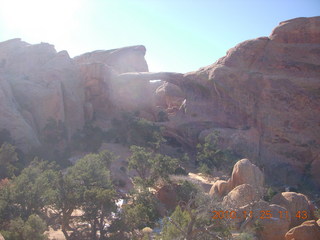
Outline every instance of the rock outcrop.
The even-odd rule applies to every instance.
[[[119,74],[130,71],[148,71],[148,67],[144,58],[145,50],[144,46],[137,46],[105,51],[97,51],[79,56],[74,59],[70,58],[66,51],[56,52],[53,45],[45,43],[33,45],[23,42],[19,38],[0,43],[0,129],[8,129],[19,148],[26,151],[41,144],[41,133],[50,119],[64,124],[69,140],[77,129],[82,129],[84,123],[99,119],[111,118],[122,110],[129,110],[144,109],[150,106],[152,102],[147,100],[148,92],[152,92],[144,81],[129,83],[119,83],[113,79]],[[144,99],[140,96],[144,93]]]
[[[259,159],[264,168],[265,178],[274,184],[299,185],[302,179],[308,184],[316,184],[320,187],[320,147],[320,90],[320,42],[319,38],[320,17],[294,19],[280,23],[273,31],[269,37],[262,37],[241,43],[228,51],[226,56],[220,59],[214,64],[186,74],[181,81],[167,80],[176,84],[184,91],[186,98],[181,113],[170,117],[170,127],[175,129],[186,139],[196,139],[216,130],[221,132],[221,141],[243,156],[254,160]],[[310,174],[312,179],[307,179]]]
[[[84,122],[82,89],[80,77],[72,60],[65,51],[57,53],[52,45],[44,43],[33,45],[27,44],[19,39],[15,39],[0,43],[0,58],[1,64],[0,71],[1,87],[0,92],[3,91],[4,99],[0,102],[1,108],[0,128],[6,128],[10,131],[18,146],[24,150],[28,150],[32,147],[40,144],[39,138],[39,134],[46,124],[49,119],[63,122],[68,128],[68,132],[70,136],[79,128],[82,128]]]

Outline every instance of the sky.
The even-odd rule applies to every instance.
[[[225,55],[228,50],[243,41],[263,36],[269,36],[273,29],[282,21],[298,17],[305,17],[320,16],[320,0],[192,0],[37,0],[0,0],[0,42],[14,38],[19,38],[33,45],[44,41],[54,45],[57,51],[67,50],[72,57],[94,50],[105,50],[135,45],[144,45],[147,49],[146,57],[149,67],[149,71],[168,71],[184,73],[197,70],[201,67],[209,65]]]

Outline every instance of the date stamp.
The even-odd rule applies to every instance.
[[[270,218],[288,219],[289,215],[288,211],[277,211],[265,210],[261,210],[257,212],[249,211],[233,211],[235,210],[230,211],[224,210],[226,211],[220,210],[222,211],[212,211],[212,219],[240,219],[253,218],[253,217],[261,219],[272,219]],[[306,211],[297,211],[294,216],[299,219],[308,219],[308,212]]]

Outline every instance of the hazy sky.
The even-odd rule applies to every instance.
[[[320,0],[181,0],[60,0],[0,0],[0,42],[13,38],[19,38],[30,43],[48,42],[54,45],[58,51],[67,50],[72,57],[90,51],[101,49],[110,49],[133,45],[145,45],[147,49],[146,58],[148,62],[150,71],[165,71],[188,72],[213,63],[225,54],[228,49],[245,40],[269,35],[274,27],[280,22],[291,18],[320,16]]]

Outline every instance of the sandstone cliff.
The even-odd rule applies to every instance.
[[[283,22],[275,28],[269,37],[263,37],[243,42],[228,51],[227,55],[212,65],[184,75],[182,80],[173,82],[180,85],[185,94],[186,98],[182,113],[172,118],[171,122],[176,124],[173,128],[178,129],[187,128],[184,132],[185,137],[204,136],[215,129],[219,130],[226,146],[230,146],[241,154],[252,159],[259,159],[264,166],[266,175],[281,183],[296,184],[301,180],[301,174],[311,174],[316,182],[320,185],[320,152],[319,148],[320,140],[320,28],[320,17],[300,18]],[[204,129],[199,129],[200,125]]]

